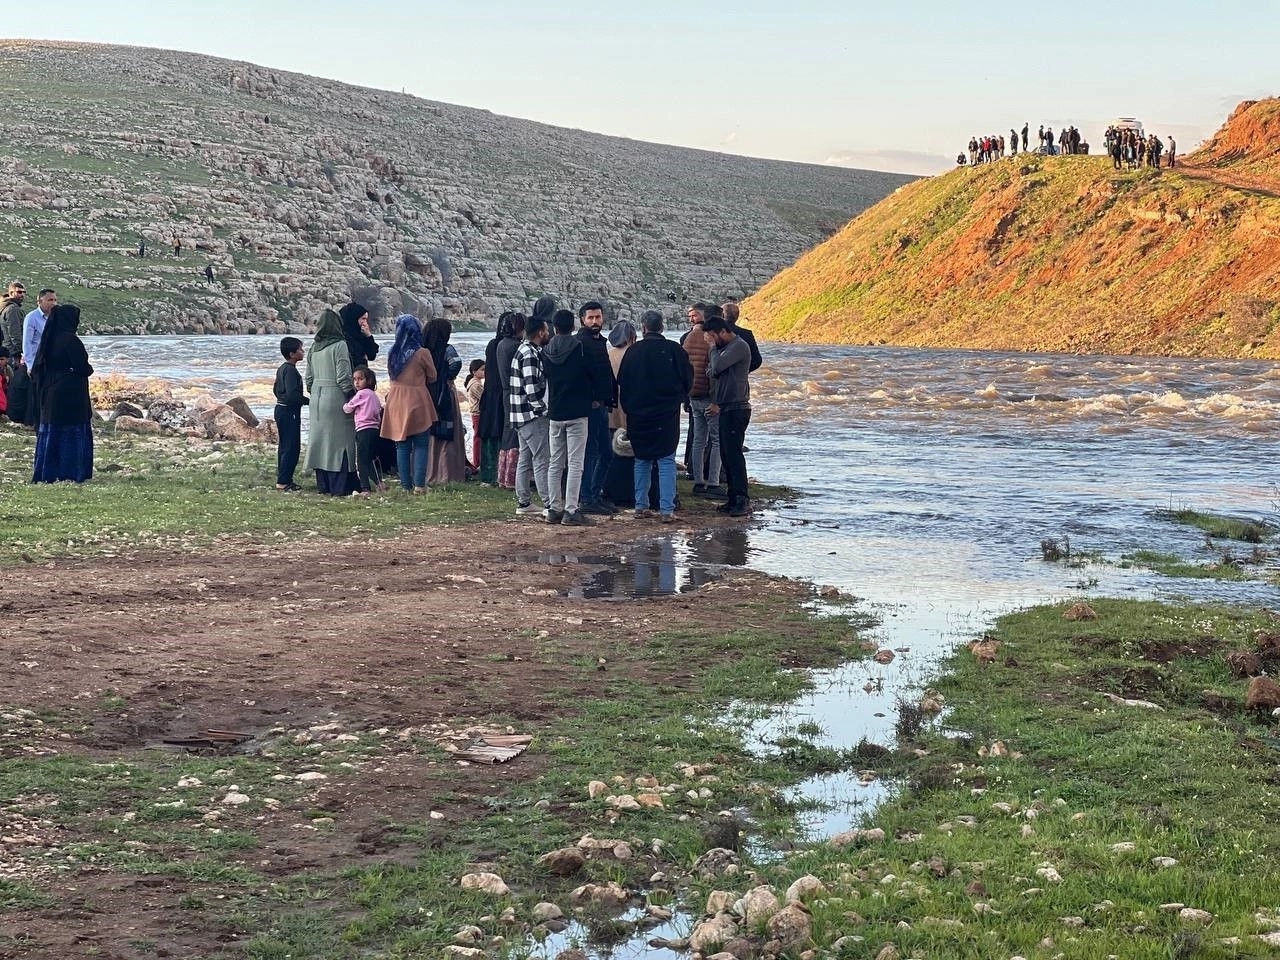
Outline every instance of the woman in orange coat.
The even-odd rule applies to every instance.
[[[416,494],[425,494],[429,449],[429,430],[438,418],[429,387],[437,380],[437,373],[430,352],[422,347],[422,326],[416,317],[405,314],[397,319],[395,341],[388,355],[388,371],[391,383],[384,407],[381,435],[395,442],[400,487]]]

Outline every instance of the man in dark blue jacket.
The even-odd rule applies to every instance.
[[[547,398],[550,433],[550,461],[548,471],[550,499],[547,521],[554,524],[589,526],[594,523],[579,510],[584,457],[588,436],[588,419],[597,400],[606,390],[612,392],[612,370],[604,381],[597,365],[593,362],[583,340],[573,335],[575,315],[566,309],[555,312],[553,323],[555,334],[542,352],[543,369],[547,383]]]
[[[616,512],[615,508],[604,503],[604,490],[612,458],[611,438],[609,428],[609,412],[616,404],[616,386],[608,353],[607,339],[602,335],[604,312],[602,304],[596,301],[588,301],[579,308],[580,329],[577,335],[585,349],[587,358],[593,369],[594,391],[591,410],[588,416],[588,430],[581,481],[580,496],[583,513],[610,515]]]

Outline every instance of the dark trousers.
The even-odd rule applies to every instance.
[[[611,460],[613,456],[610,430],[608,425],[609,417],[608,410],[602,407],[592,409],[588,417],[588,434],[580,492],[580,503],[585,504],[599,502],[603,497],[603,492],[607,482]]]
[[[301,408],[277,404],[274,409],[274,417],[279,438],[278,443],[277,485],[286,486],[294,482],[294,474],[300,457],[301,447]]]
[[[744,452],[745,436],[751,417],[750,407],[740,409],[721,410],[719,417],[721,459],[727,478],[729,503],[742,502],[748,500],[747,471]]]
[[[358,489],[363,492],[369,492],[377,487],[379,475],[374,466],[375,451],[380,435],[379,429],[375,427],[358,430],[356,434],[358,485]]]

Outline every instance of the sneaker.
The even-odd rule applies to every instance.
[[[653,516],[653,511],[646,509],[638,508],[633,511],[635,519],[644,519]]]
[[[710,499],[727,499],[727,491],[725,487],[718,485],[706,485],[701,492],[695,487],[693,492],[703,497]]]
[[[749,501],[744,498],[734,503],[727,512],[730,517],[741,517],[749,515],[751,511]]]
[[[541,515],[543,512],[542,508],[537,507],[531,503],[526,504],[518,504],[515,510],[516,516],[532,516]]]
[[[591,526],[596,524],[580,510],[572,513],[565,514],[561,521],[562,525],[577,526]]]
[[[707,489],[707,485],[704,483],[693,483],[692,492],[695,495],[704,495]]]
[[[660,515],[660,522],[664,524],[674,523],[677,519],[673,513],[668,513]]]
[[[594,502],[585,504],[580,507],[580,513],[601,516],[611,516],[615,513],[614,509],[599,502]]]
[[[729,502],[725,502],[715,508],[717,512],[728,514],[732,508],[732,504]]]
[[[553,510],[548,507],[544,515],[547,523],[552,524],[561,524],[563,521],[564,515],[563,511]]]

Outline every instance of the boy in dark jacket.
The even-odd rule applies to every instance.
[[[303,380],[297,369],[297,365],[304,357],[303,343],[296,337],[284,337],[280,344],[280,350],[285,362],[278,368],[273,389],[276,400],[274,415],[278,433],[278,448],[277,489],[281,491],[296,491],[302,488],[294,482],[294,474],[301,453],[301,408],[310,402],[304,395]]]
[[[579,511],[580,495],[589,419],[593,404],[603,392],[612,390],[612,370],[607,381],[602,382],[599,367],[588,354],[583,340],[573,336],[574,316],[570,310],[560,310],[553,316],[554,335],[542,352],[543,368],[547,383],[548,416],[550,424],[550,460],[548,474],[551,500],[547,517],[549,523],[589,527],[593,522]]]

